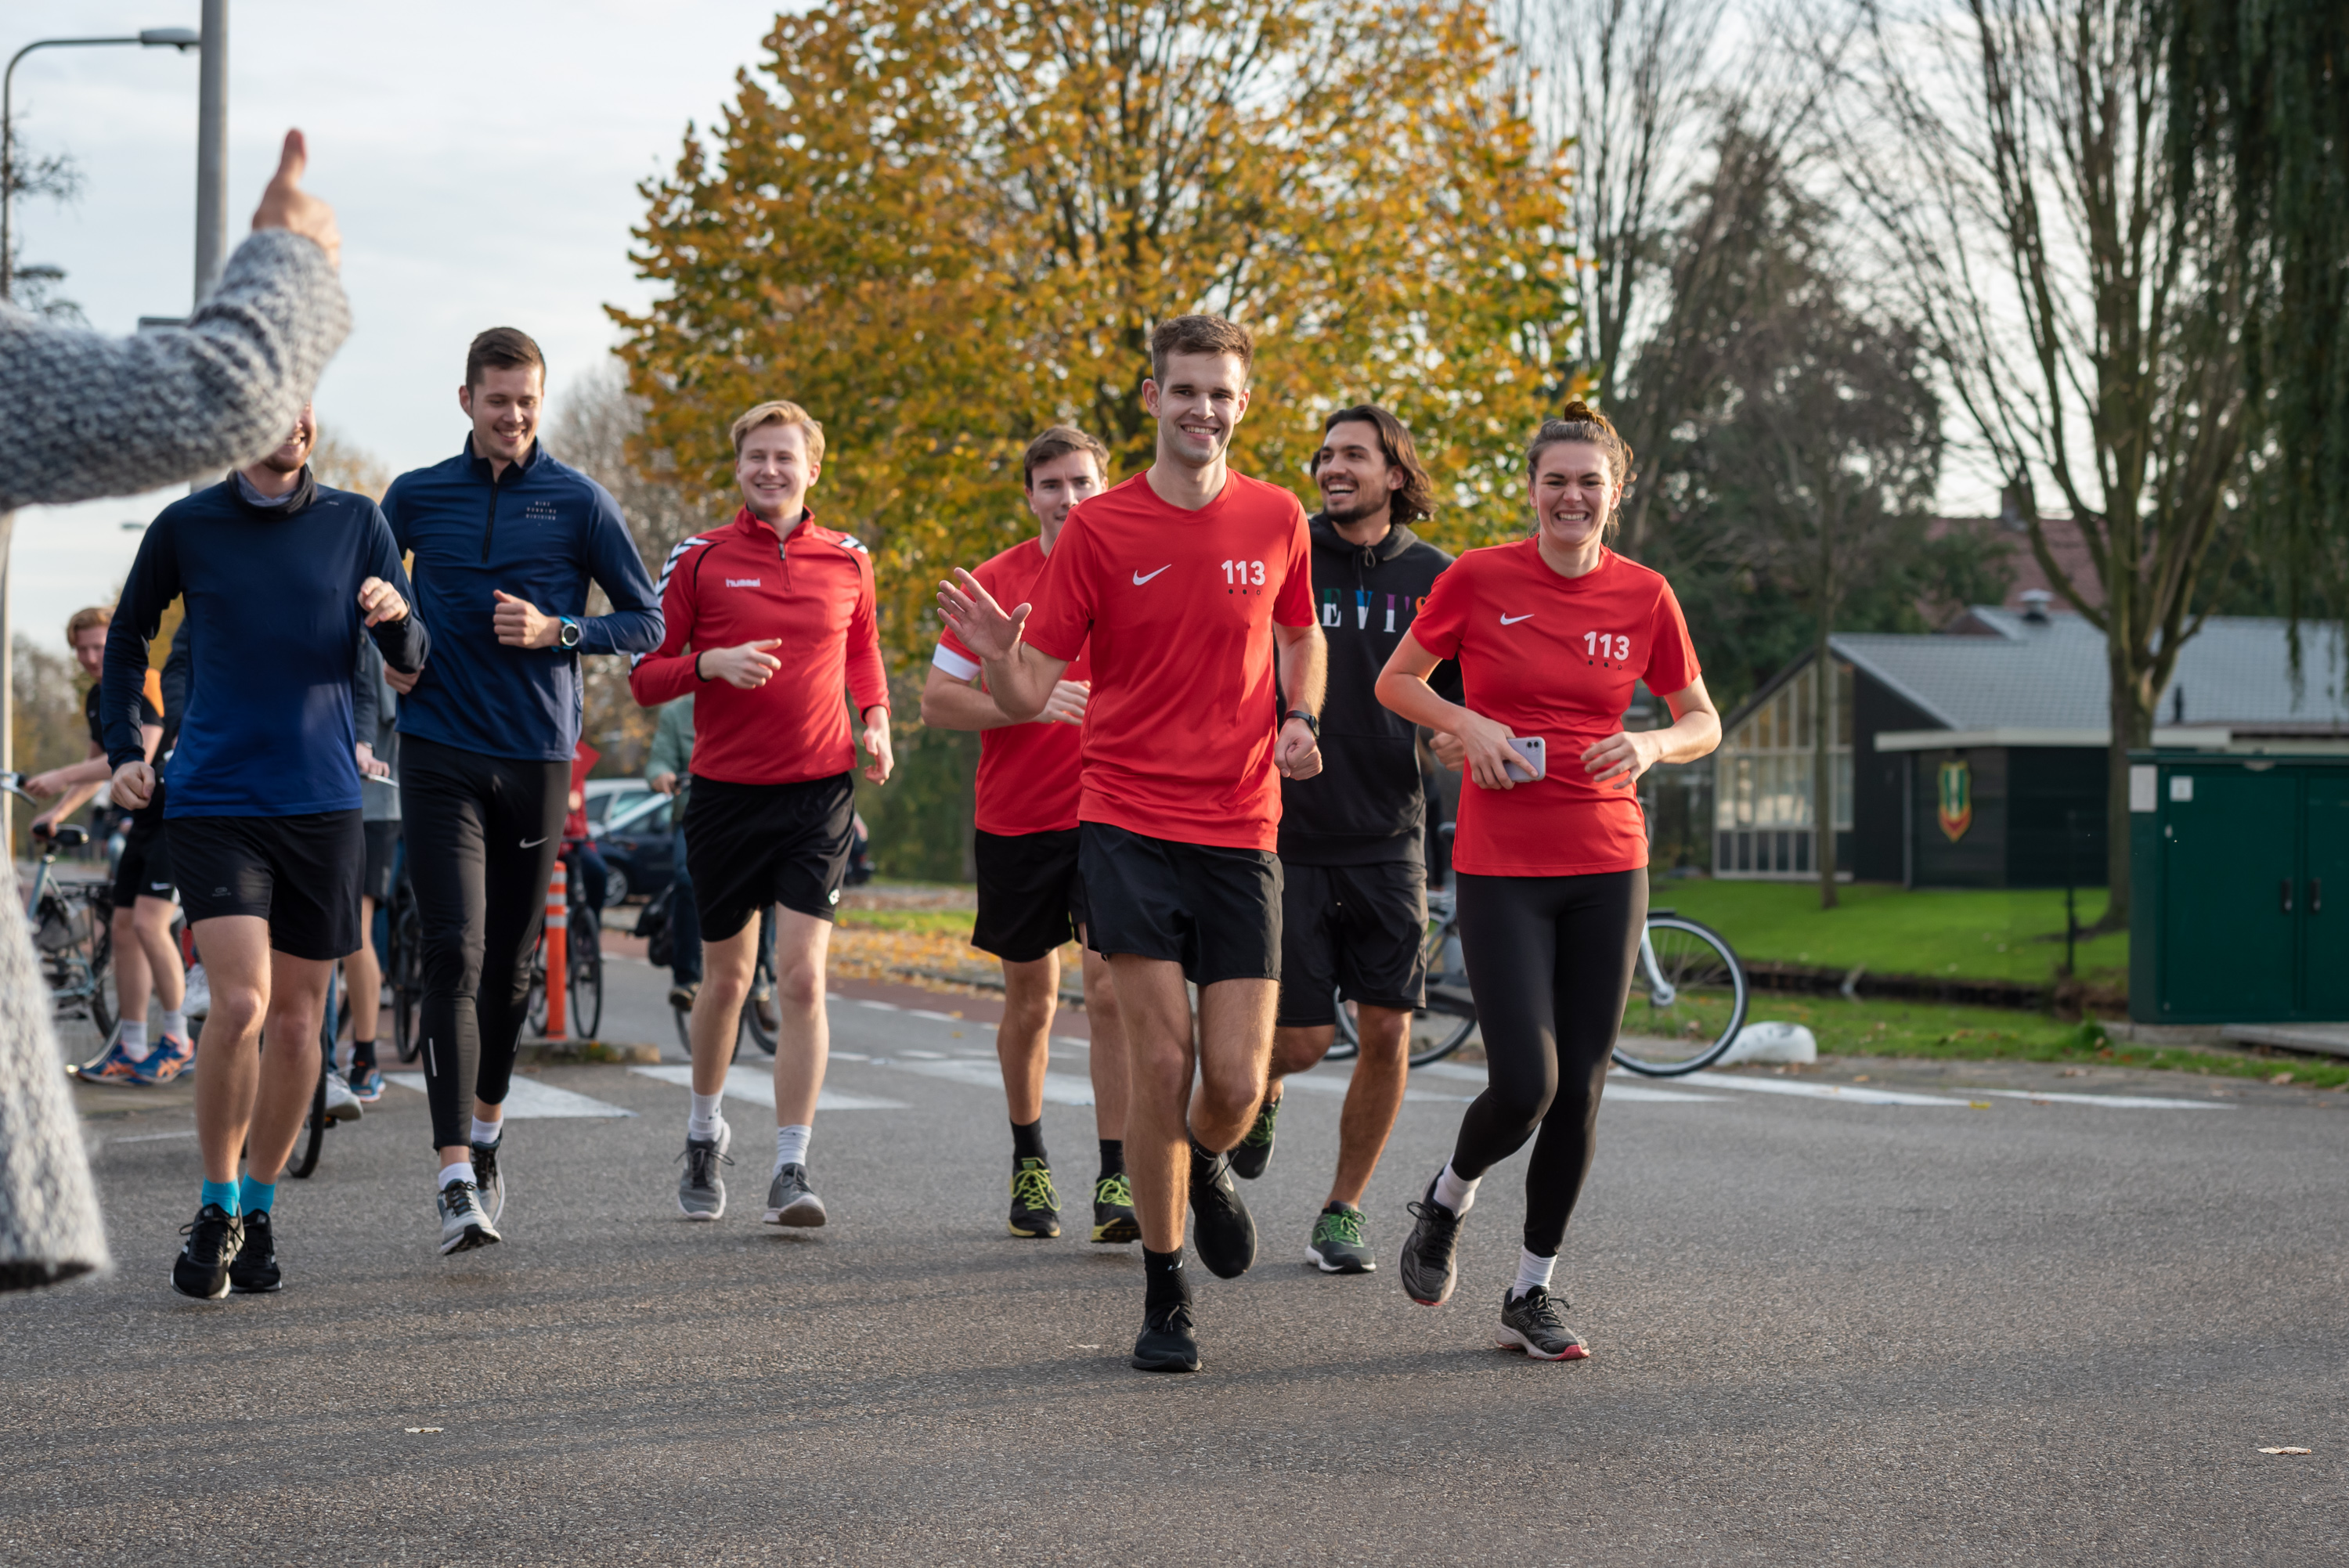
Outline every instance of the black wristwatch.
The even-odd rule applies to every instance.
[[[559,646],[567,650],[576,649],[582,641],[583,632],[579,621],[568,616],[561,616],[558,638]]]
[[[1291,709],[1284,716],[1286,719],[1292,719],[1303,722],[1317,740],[1320,733],[1319,721],[1317,716],[1302,709]]]

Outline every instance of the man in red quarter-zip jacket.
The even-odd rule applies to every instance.
[[[879,650],[872,559],[856,539],[816,524],[803,500],[822,470],[823,428],[798,405],[776,400],[750,408],[730,428],[744,507],[728,525],[688,540],[672,552],[660,579],[666,636],[631,672],[632,694],[647,707],[694,694],[696,740],[683,833],[704,941],[705,977],[692,1011],[693,1091],[678,1206],[688,1220],[718,1221],[726,1200],[718,1169],[731,1141],[720,1102],[741,1010],[753,977],[761,911],[780,903],[773,959],[780,1024],[774,1069],[777,1152],[762,1221],[770,1225],[823,1226],[827,1212],[808,1182],[807,1148],[829,1051],[824,981],[829,934],[851,850],[855,751],[841,695],[849,691],[862,717],[867,779],[885,783],[893,768],[885,668]]]

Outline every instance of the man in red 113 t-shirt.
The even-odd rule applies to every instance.
[[[1195,1371],[1200,1363],[1181,1254],[1186,1186],[1201,1261],[1222,1278],[1242,1274],[1255,1260],[1256,1228],[1232,1181],[1226,1153],[1249,1129],[1266,1089],[1280,954],[1279,780],[1319,772],[1318,718],[1327,659],[1312,603],[1307,519],[1292,493],[1228,471],[1228,442],[1247,409],[1253,345],[1246,330],[1218,317],[1186,315],[1156,327],[1143,401],[1158,424],[1154,465],[1074,509],[1028,603],[1007,609],[968,571],[940,587],[939,604],[955,636],[983,665],[988,686],[1007,716],[1024,720],[1040,714],[1080,652],[1092,661],[1078,817],[1090,945],[1110,959],[1130,1053],[1126,1153],[1145,1254],[1145,1312],[1133,1362],[1143,1370]],[[1201,988],[1196,1052],[1186,977]]]
[[[931,727],[982,732],[975,809],[978,911],[972,943],[1002,961],[1007,1005],[996,1040],[1011,1117],[1014,1150],[1009,1229],[1013,1235],[1042,1239],[1060,1235],[1058,1203],[1040,1125],[1050,1042],[1060,985],[1059,947],[1088,926],[1083,886],[1078,872],[1081,745],[1092,668],[1083,652],[1069,665],[1036,720],[1015,724],[977,684],[982,665],[949,629],[940,640],[922,697],[922,719]],[[1059,425],[1036,437],[1023,454],[1023,492],[1040,532],[982,563],[972,575],[1000,604],[1027,603],[1074,507],[1104,489],[1108,452],[1098,438]],[[1091,1075],[1102,1162],[1093,1191],[1093,1243],[1128,1243],[1140,1234],[1123,1156],[1127,1088],[1123,1039],[1107,961],[1087,950],[1081,958]]]

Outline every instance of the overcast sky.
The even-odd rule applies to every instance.
[[[644,211],[636,183],[673,166],[688,121],[707,124],[733,94],[735,71],[760,57],[777,7],[771,0],[508,0],[493,5],[424,0],[367,5],[305,0],[232,0],[230,36],[231,242],[242,238],[289,125],[309,134],[309,188],[336,206],[355,326],[316,395],[321,418],[399,471],[453,454],[466,431],[454,400],[469,336],[492,324],[523,326],[544,347],[554,396],[607,353],[616,337],[604,305],[642,306],[651,296],[628,263],[629,230]],[[16,70],[18,133],[28,153],[69,152],[85,180],[76,203],[23,202],[16,214],[25,263],[64,266],[63,292],[104,332],[129,333],[141,315],[184,315],[192,295],[197,62],[174,50],[118,47],[39,50]],[[107,599],[127,571],[140,535],[119,525],[149,518],[177,492],[18,515],[11,598],[15,627],[62,648],[62,623],[74,607]],[[0,55],[39,38],[123,34],[199,22],[197,0],[39,0],[0,7]]]

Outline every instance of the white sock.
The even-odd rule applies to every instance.
[[[118,1025],[118,1039],[125,1057],[133,1062],[143,1060],[150,1053],[144,1019],[135,1022],[125,1019]]]
[[[1514,1301],[1537,1287],[1547,1290],[1557,1259],[1555,1255],[1545,1257],[1522,1249],[1516,1282],[1510,1293],[1510,1299]]]
[[[1436,1179],[1433,1196],[1435,1202],[1452,1212],[1455,1218],[1464,1217],[1473,1204],[1481,1177],[1475,1181],[1463,1181],[1454,1171],[1449,1161]]]
[[[485,1120],[475,1115],[471,1121],[471,1141],[475,1144],[496,1144],[502,1136],[502,1119]]]
[[[160,1016],[160,1032],[165,1036],[182,1040],[187,1038],[188,1032],[184,1012],[165,1009]]]
[[[807,1150],[812,1128],[803,1125],[778,1127],[776,1136],[777,1155],[774,1171],[777,1174],[788,1164],[805,1165]]]
[[[696,1093],[690,1095],[692,1104],[688,1120],[688,1139],[692,1140],[715,1140],[719,1135],[723,1093],[722,1088],[719,1093],[705,1096]]]
[[[470,1161],[449,1164],[441,1169],[436,1183],[437,1188],[443,1189],[452,1181],[460,1181],[471,1184],[474,1180],[474,1171]]]

